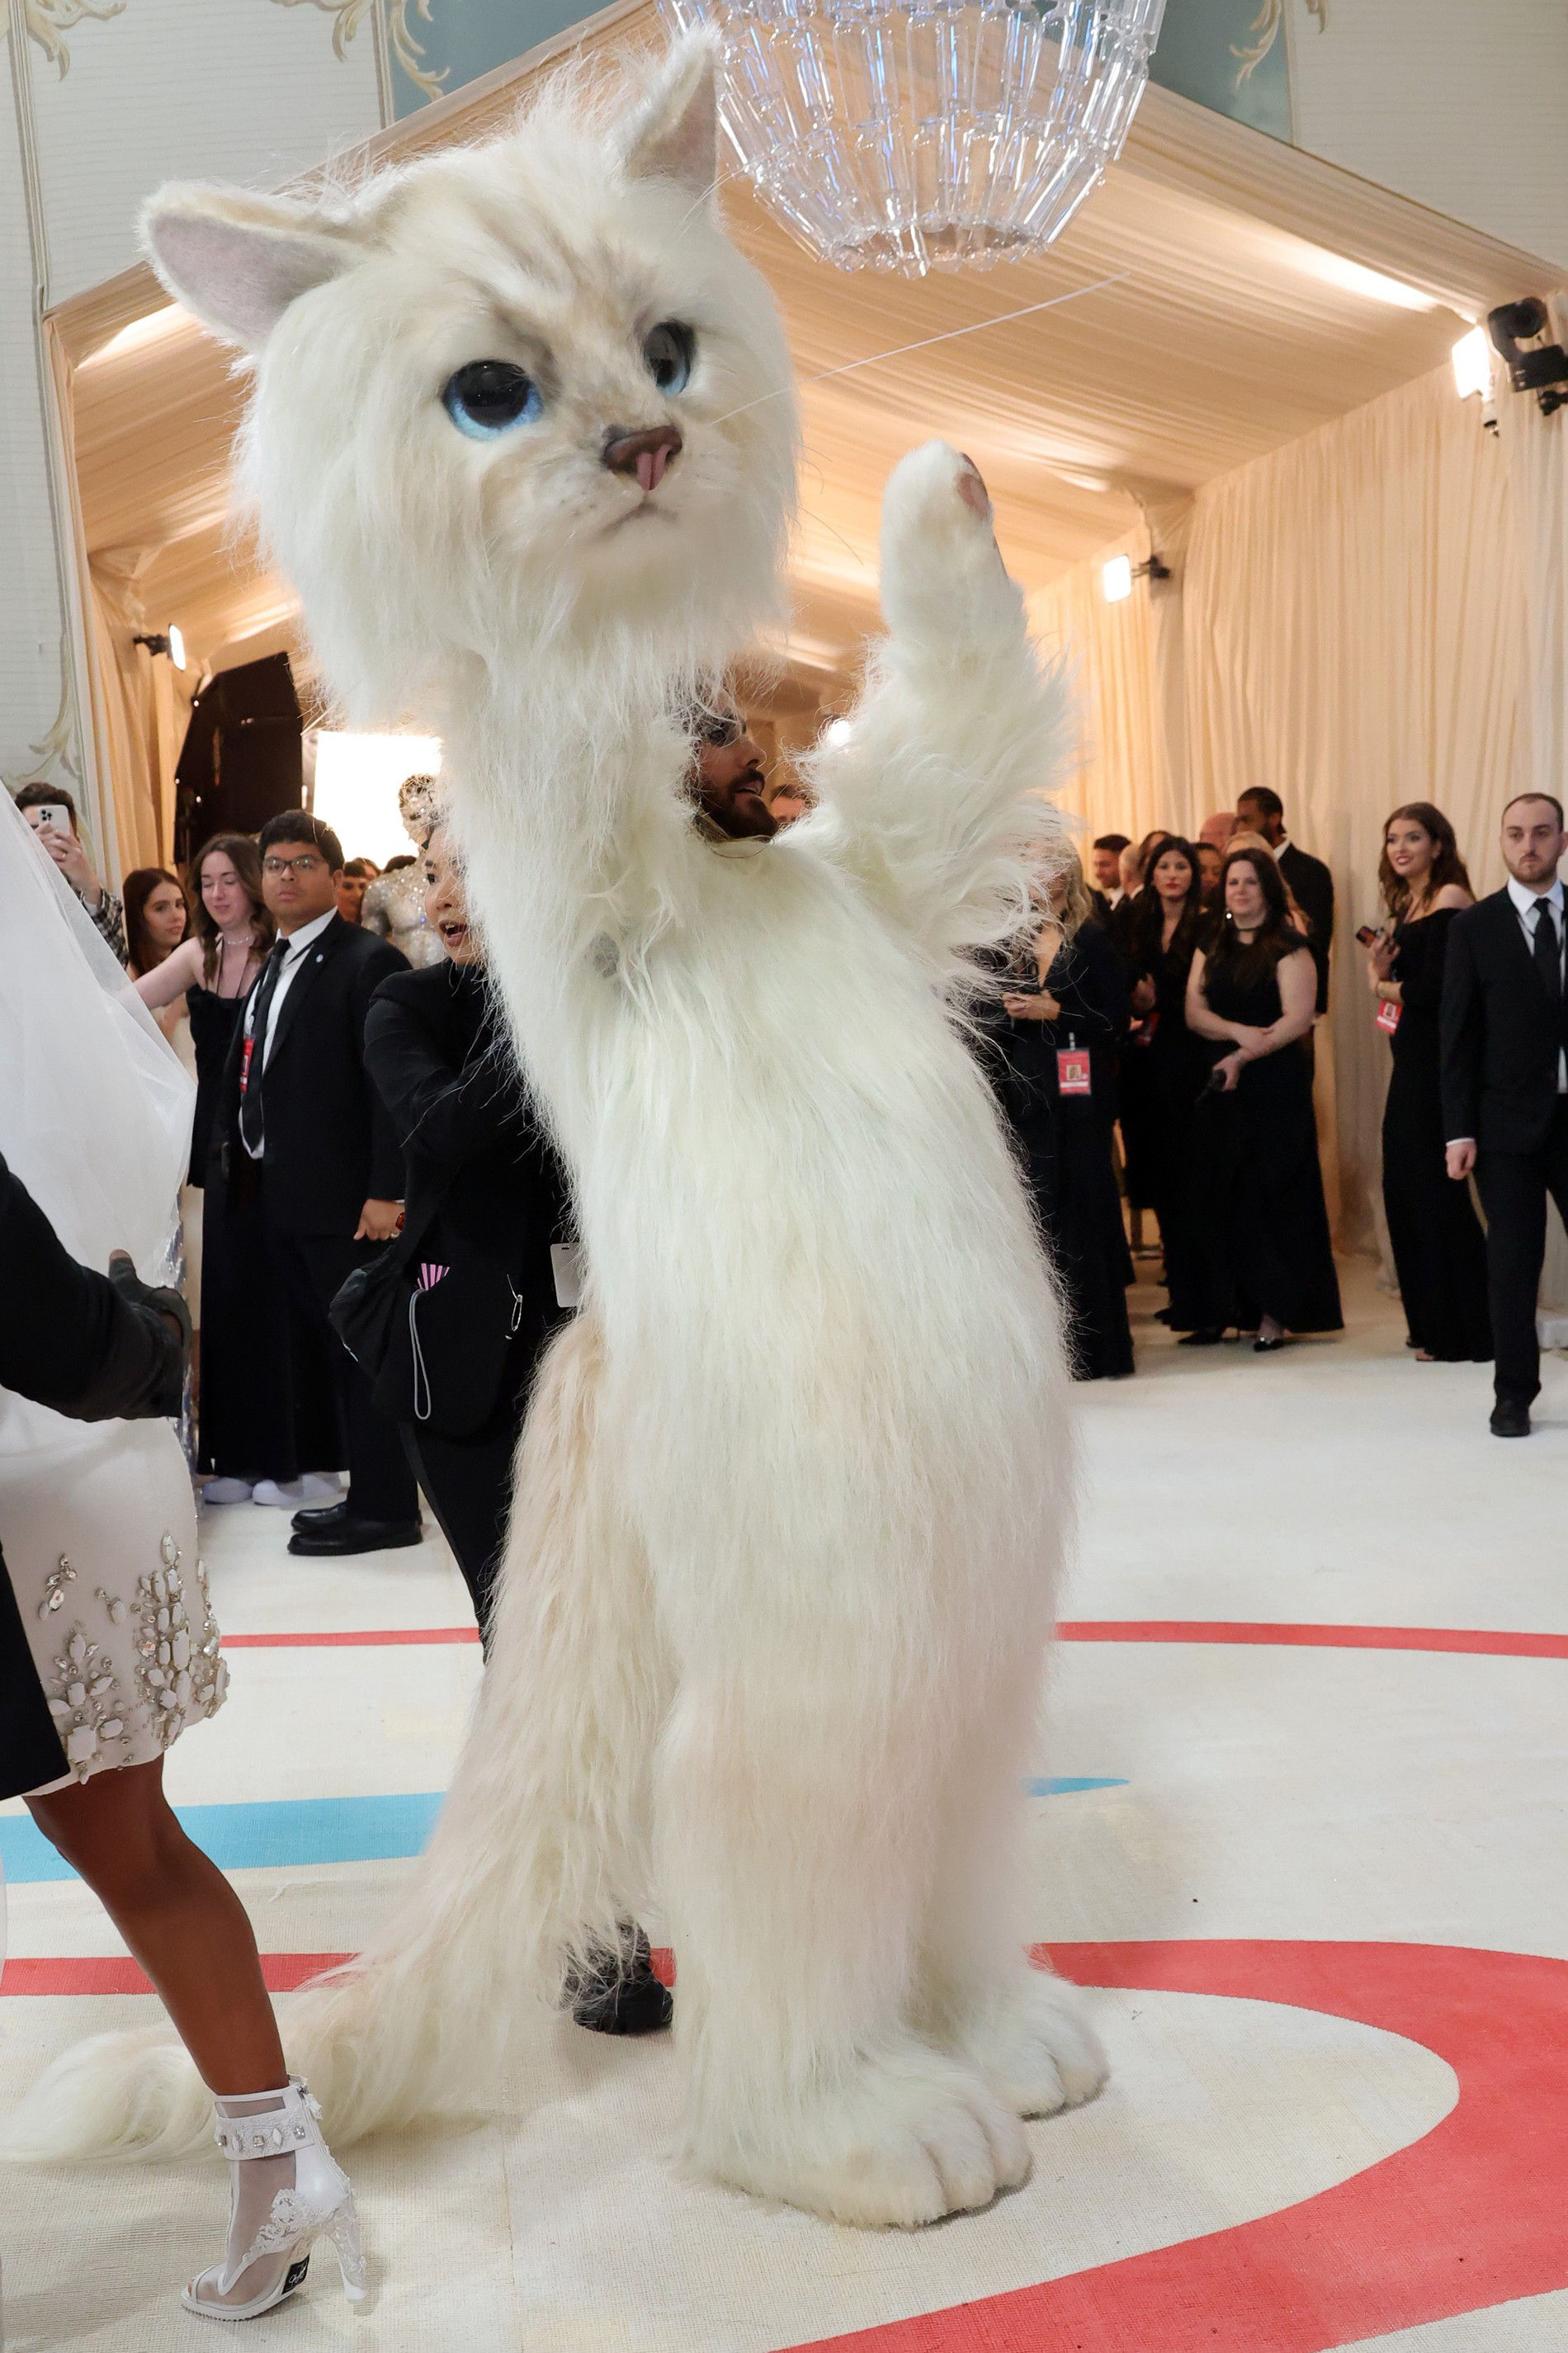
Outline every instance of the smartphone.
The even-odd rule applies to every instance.
[[[1378,941],[1381,935],[1373,927],[1363,925],[1357,929],[1355,935],[1358,942],[1364,946],[1369,948]]]
[[[68,835],[71,829],[68,813],[63,805],[41,803],[30,806],[25,813],[36,830],[46,825]]]

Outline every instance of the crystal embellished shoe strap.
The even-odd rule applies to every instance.
[[[240,2114],[226,2112],[222,2103],[217,2103],[214,2131],[218,2148],[225,2157],[238,2160],[295,2154],[306,2147],[326,2147],[319,2123],[321,2109],[300,2079],[292,2077],[286,2087],[245,2096],[247,2102],[268,2100],[278,2105]]]

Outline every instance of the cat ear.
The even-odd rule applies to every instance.
[[[361,250],[351,230],[288,200],[202,184],[171,184],[152,198],[142,216],[143,246],[163,286],[216,335],[252,352],[261,349],[284,312],[298,297],[350,267]]]
[[[670,177],[696,195],[712,195],[717,181],[718,116],[716,90],[717,44],[710,33],[700,31],[685,37],[670,49],[646,100],[632,117],[623,132],[625,168],[631,178]]]

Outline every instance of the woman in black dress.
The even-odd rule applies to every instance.
[[[1052,915],[1004,989],[1003,1010],[992,1022],[1000,1100],[1019,1142],[1068,1316],[1069,1347],[1075,1378],[1121,1377],[1134,1370],[1125,1293],[1132,1273],[1112,1160],[1112,1131],[1116,1116],[1116,1056],[1130,1014],[1121,963],[1103,931],[1089,916],[1089,899],[1076,858],[1051,886]]]
[[[1151,1106],[1152,1079],[1147,1054],[1152,1033],[1143,1022],[1135,1022],[1121,1040],[1117,1071],[1117,1103],[1122,1150],[1122,1179],[1131,1216],[1132,1248],[1141,1257],[1144,1252],[1143,1212],[1159,1208]],[[1140,915],[1148,894],[1151,854],[1167,837],[1163,828],[1146,834],[1137,845],[1122,850],[1121,860],[1123,892],[1106,927],[1110,942],[1120,961],[1125,987],[1131,993],[1139,973],[1138,929]]]
[[[1412,1347],[1421,1361],[1488,1362],[1492,1355],[1483,1234],[1468,1186],[1447,1178],[1439,1086],[1439,1012],[1447,936],[1457,913],[1474,901],[1451,824],[1434,806],[1417,802],[1396,808],[1385,824],[1379,881],[1391,923],[1371,949],[1369,976],[1373,993],[1387,1008],[1393,1065],[1383,1126],[1383,1185],[1389,1235]]]
[[[336,1442],[331,1398],[302,1399],[293,1422],[284,1409],[283,1326],[265,1277],[259,1203],[236,1208],[215,1160],[215,1117],[226,1060],[248,994],[271,948],[275,926],[263,901],[259,852],[248,836],[223,833],[205,844],[191,865],[195,904],[189,938],[135,985],[144,1002],[156,1009],[184,995],[196,1064],[197,1086],[189,1183],[204,1190],[199,1337],[198,1472],[208,1475],[203,1496],[209,1504],[247,1501],[260,1479],[293,1482],[300,1467],[326,1467]]]
[[[1133,1013],[1149,1038],[1140,1055],[1143,1083],[1147,1181],[1159,1223],[1170,1300],[1159,1317],[1178,1331],[1190,1330],[1198,1317],[1189,1174],[1191,1129],[1196,1102],[1207,1078],[1212,1056],[1188,1027],[1185,1011],[1187,982],[1194,953],[1208,923],[1197,850],[1184,839],[1167,835],[1154,845],[1147,862],[1148,884],[1135,903]]]
[[[1286,1334],[1338,1331],[1343,1324],[1318,1157],[1310,1068],[1302,1042],[1310,1033],[1316,1005],[1316,968],[1307,940],[1292,927],[1278,864],[1268,852],[1243,849],[1226,855],[1221,882],[1223,914],[1217,936],[1193,957],[1185,1008],[1188,1027],[1217,1048],[1208,1088],[1194,1113],[1192,1134],[1196,1320],[1181,1345],[1213,1345],[1233,1325],[1256,1335],[1255,1350],[1268,1354],[1283,1345]]]

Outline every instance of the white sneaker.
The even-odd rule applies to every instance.
[[[258,1482],[252,1490],[251,1500],[255,1504],[279,1508],[298,1508],[301,1504],[313,1499],[309,1478],[302,1477],[287,1482],[281,1482],[269,1479]]]
[[[206,1481],[200,1490],[201,1500],[207,1504],[219,1505],[243,1503],[252,1500],[253,1490],[250,1482],[236,1477],[216,1477]]]
[[[342,1475],[337,1472],[303,1473],[300,1482],[307,1501],[314,1503],[329,1503],[340,1500],[345,1492]]]

